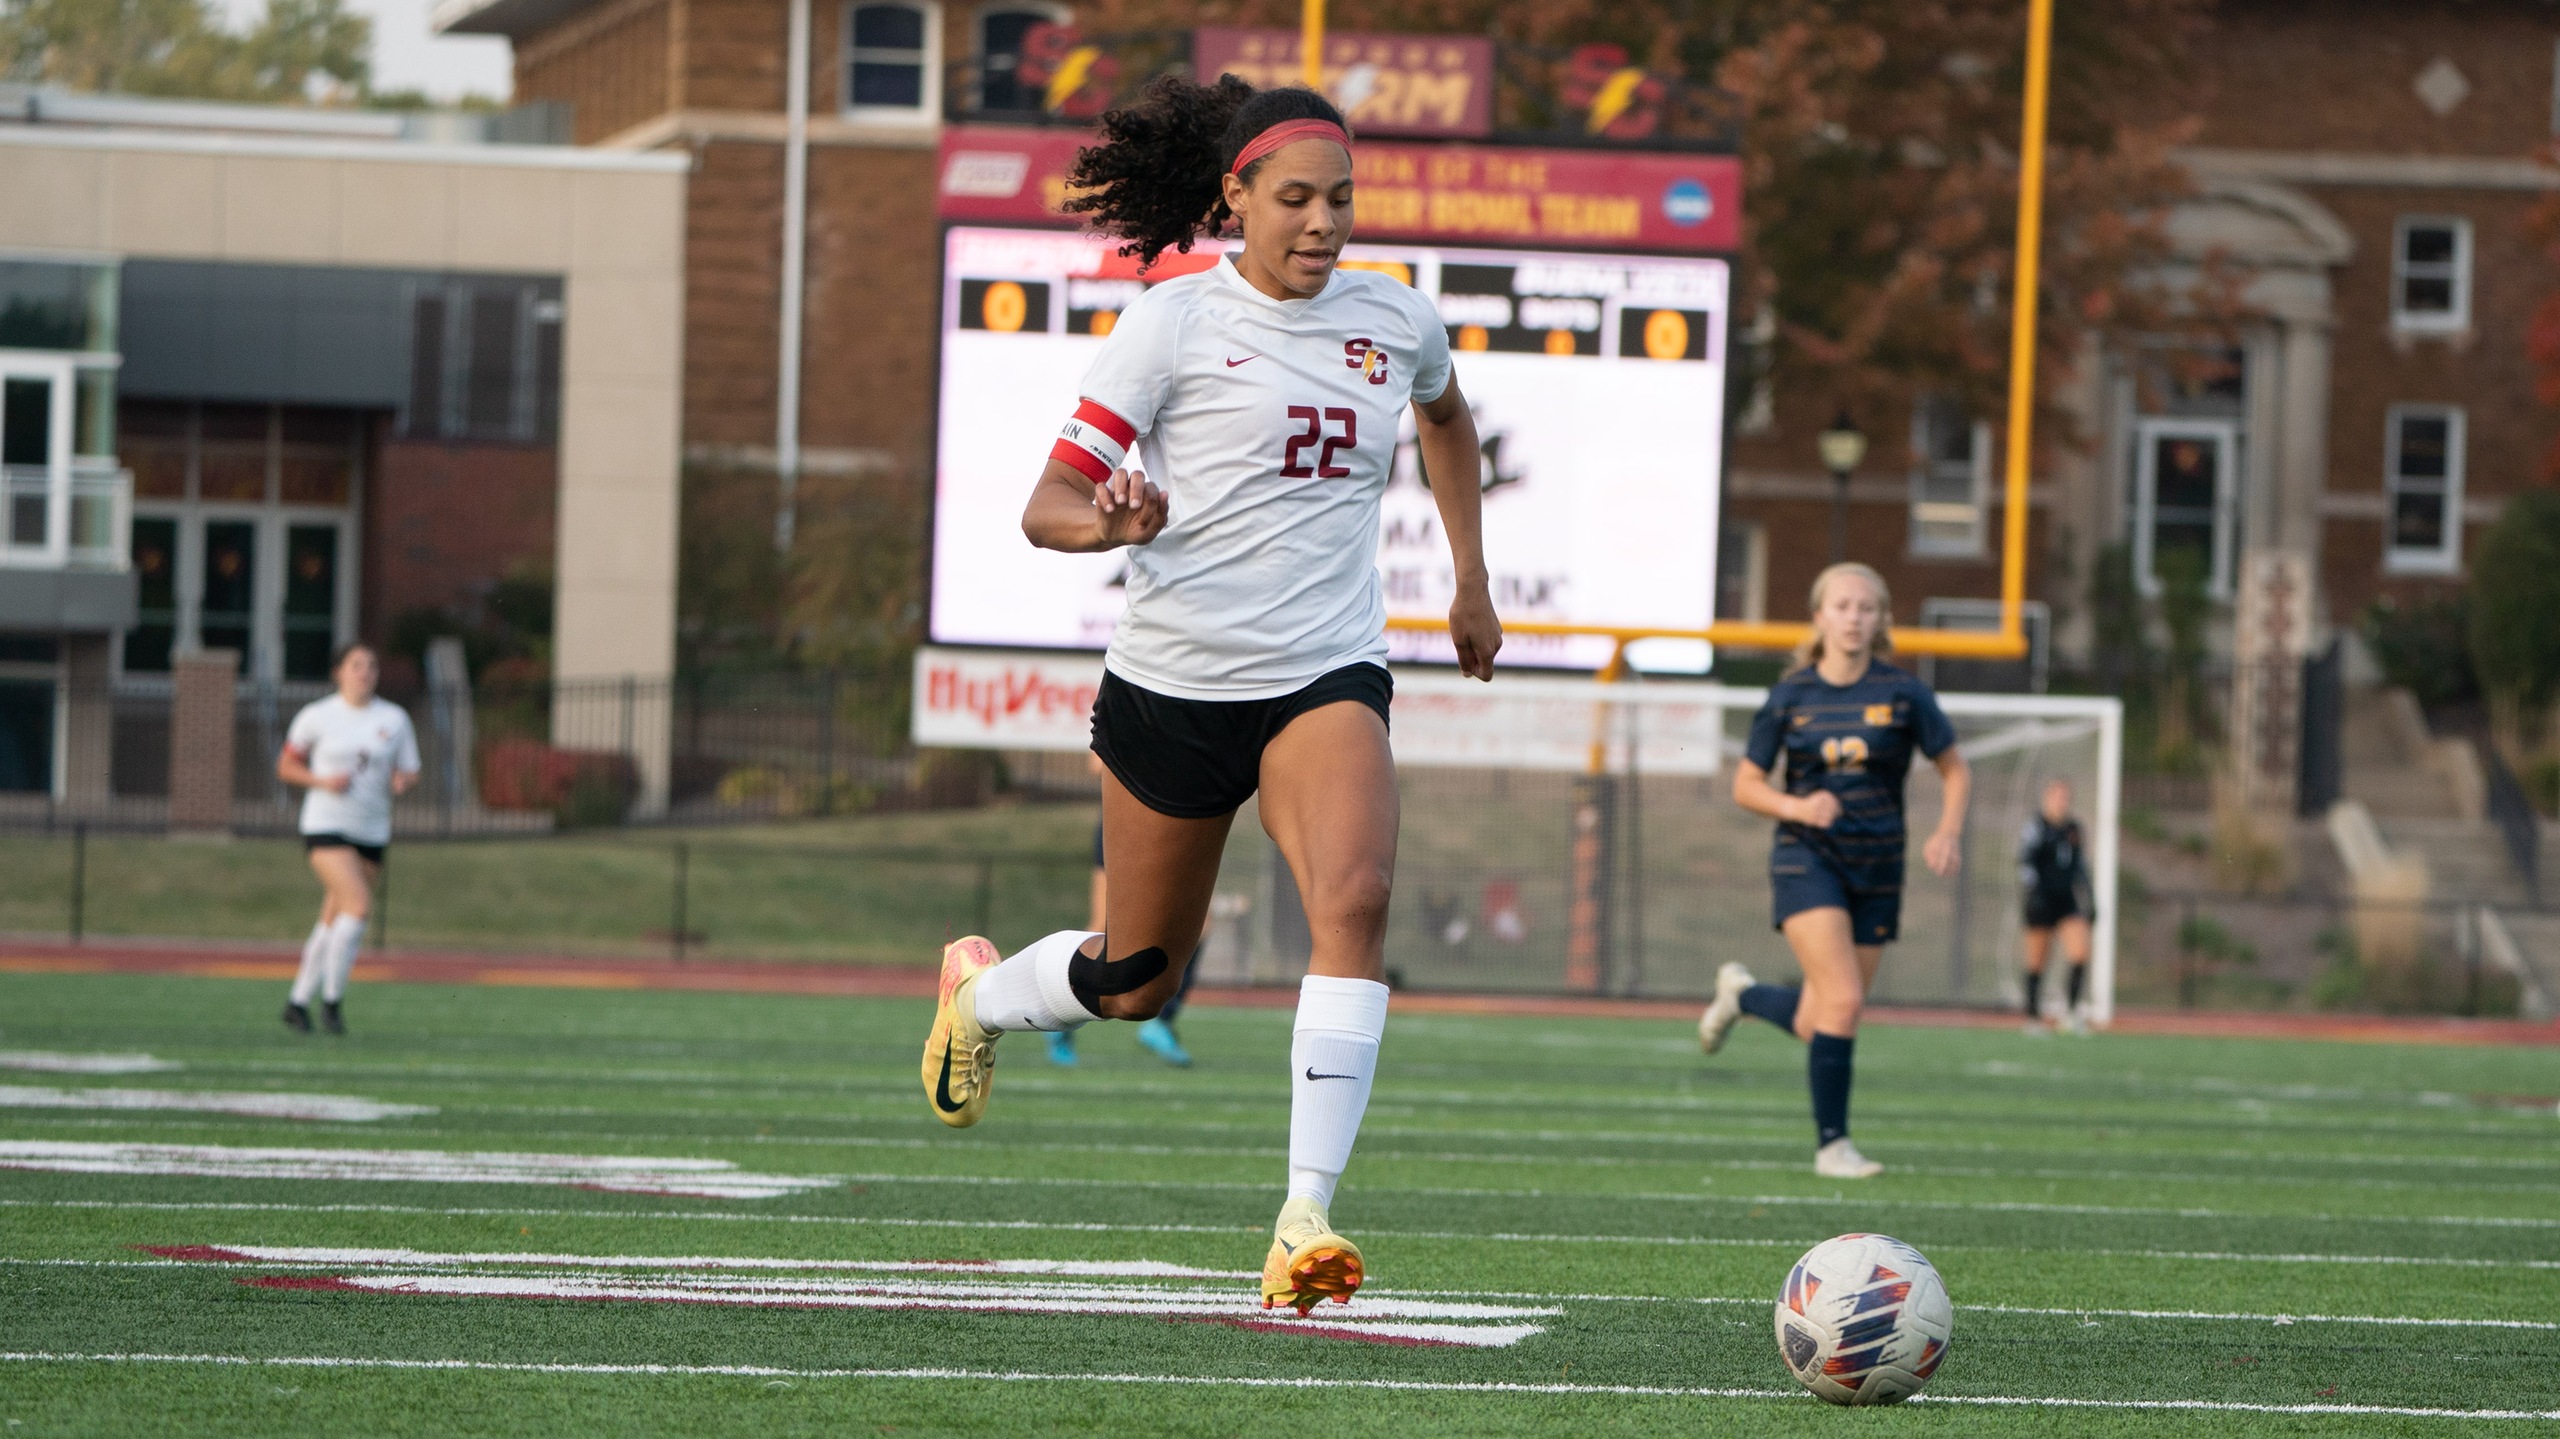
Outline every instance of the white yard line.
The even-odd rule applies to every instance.
[[[2148,1170],[2012,1169],[1923,1164],[1896,1165],[1897,1172],[1926,1177],[2177,1185],[2222,1184],[2490,1194],[2547,1194],[2547,1185],[2386,1179],[2362,1176],[2183,1173]],[[1802,1172],[1801,1161],[1405,1151],[1378,1149],[1366,1152],[1376,1161],[1565,1168],[1680,1168],[1767,1173]],[[623,1130],[539,1130],[510,1132],[513,1139],[574,1143],[726,1144],[919,1151],[946,1147],[933,1139],[865,1136],[832,1137]],[[1264,1160],[1286,1157],[1279,1146],[1180,1146],[980,1140],[974,1147],[983,1152]],[[257,1126],[245,1123],[152,1121],[153,1131],[256,1131]],[[491,1137],[486,1130],[415,1127],[402,1130],[414,1139],[482,1139]],[[29,1120],[79,1128],[120,1128],[120,1120]],[[2345,1216],[2355,1222],[2392,1219],[2386,1216]],[[1458,1189],[1452,1193],[1538,1192]],[[1235,1181],[1235,1187],[1262,1187]]]
[[[564,1185],[620,1192],[736,1199],[769,1198],[838,1184],[830,1176],[788,1176],[744,1172],[726,1160],[464,1151],[244,1147],[17,1140],[0,1140],[0,1169],[128,1175],[173,1175],[248,1180],[337,1180]]]
[[[0,1109],[41,1109],[208,1112],[277,1119],[359,1122],[437,1114],[435,1106],[393,1103],[352,1096],[264,1091],[203,1091],[114,1088],[68,1089],[38,1086],[0,1085]]]
[[[1115,1261],[1025,1259],[855,1260],[772,1257],[609,1255],[530,1252],[434,1252],[400,1248],[222,1245],[169,1247],[144,1246],[154,1252],[198,1262],[380,1267],[521,1266],[572,1267],[591,1269],[829,1271],[876,1273],[942,1273],[966,1275],[1042,1275],[1137,1278],[1257,1278],[1259,1272],[1202,1269],[1149,1260]]]
[[[806,1259],[763,1256],[669,1256],[510,1252],[437,1252],[387,1248],[222,1245],[216,1246],[142,1246],[153,1253],[175,1256],[148,1260],[0,1257],[0,1265],[115,1269],[199,1267],[207,1263],[254,1264],[274,1268],[324,1269],[356,1266],[467,1270],[533,1266],[592,1271],[634,1270],[647,1272],[937,1274],[957,1276],[1076,1276],[1127,1279],[1254,1279],[1258,1271],[1205,1269],[1149,1260],[1109,1261],[1025,1259],[879,1260]],[[2521,1319],[1961,1304],[1958,1311],[2041,1316],[2267,1324],[2336,1324],[2434,1328],[2472,1328],[2560,1332],[2560,1322]],[[1372,1298],[1480,1301],[1658,1303],[1762,1307],[1772,1300],[1745,1296],[1676,1296],[1618,1293],[1373,1288]]]
[[[795,1380],[852,1379],[856,1380],[1135,1385],[1217,1388],[1304,1388],[1462,1394],[1527,1394],[1573,1396],[1766,1399],[1811,1403],[1801,1392],[1767,1388],[1432,1381],[1322,1377],[1077,1374],[925,1368],[879,1369],[800,1369],[747,1365],[524,1363],[452,1359],[384,1359],[343,1356],[272,1357],[194,1354],[0,1352],[0,1362],[166,1364],[253,1367],[404,1370],[647,1377],[727,1377]],[[1912,1401],[1939,1405],[2369,1417],[2560,1421],[2560,1410],[2466,1409],[2344,1404],[2281,1404],[2202,1400],[2127,1400],[1925,1394]]]
[[[1683,1192],[1520,1189],[1456,1186],[1362,1185],[1362,1194],[1515,1199],[1564,1199],[1578,1202],[1625,1201],[1794,1207],[1900,1208],[1983,1213],[2041,1213],[2104,1217],[2158,1217],[2267,1222],[2408,1223],[2468,1227],[2560,1229],[2560,1219],[2498,1216],[2364,1215],[2269,1213],[2184,1207],[2083,1205],[2021,1201],[1947,1201],[1836,1195],[1740,1195]],[[1223,1191],[1267,1191],[1274,1187],[1270,1182],[856,1172],[842,1176],[847,1182],[979,1185],[995,1187],[1045,1186]]]
[[[617,1221],[654,1220],[736,1222],[986,1231],[1158,1234],[1267,1234],[1265,1227],[1246,1225],[1139,1224],[1084,1221],[989,1220],[831,1215],[755,1214],[713,1211],[633,1211],[377,1205],[316,1205],[222,1201],[0,1200],[0,1208],[25,1207],[125,1210],[407,1214],[458,1217],[488,1216],[572,1218]],[[2335,1254],[2086,1249],[2071,1251],[2082,1256],[2160,1260],[2291,1264],[2368,1264],[2430,1267],[2560,1270],[2560,1260]],[[1559,1244],[1618,1244],[1669,1247],[1791,1248],[1811,1243],[1822,1236],[1752,1239],[1705,1236],[1552,1234],[1482,1231],[1363,1229],[1370,1237],[1475,1242]],[[2013,1247],[1952,1243],[1933,1246],[1951,1252],[2026,1254],[2040,1252]]]
[[[117,1074],[171,1071],[184,1067],[177,1062],[160,1059],[146,1053],[95,1053],[28,1050],[0,1050],[0,1068],[39,1072],[85,1074]]]
[[[943,1261],[862,1261],[743,1257],[431,1253],[391,1250],[218,1246],[221,1255],[275,1269],[329,1269],[363,1261],[468,1270],[478,1266],[555,1265],[568,1269],[679,1272],[692,1269],[737,1272],[854,1272],[1253,1279],[1258,1271],[1198,1269],[1152,1261],[959,1260]],[[2560,1332],[2560,1322],[2524,1319],[1959,1304],[1958,1311],[1990,1314],[2272,1325],[2319,1324]],[[1507,1300],[1551,1304],[1584,1302],[1766,1307],[1773,1302],[1765,1297],[1384,1288],[1372,1286],[1368,1292],[1376,1299]],[[0,1257],[0,1266],[117,1269],[202,1268],[206,1258],[115,1259]]]

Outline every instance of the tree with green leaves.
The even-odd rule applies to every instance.
[[[2499,519],[2483,533],[2470,561],[2469,638],[2474,668],[2493,701],[2530,710],[2543,708],[2560,696],[2560,602],[2560,492],[2532,488],[2509,498]]]
[[[245,32],[229,30],[208,0],[0,0],[0,77],[87,91],[247,102],[302,102],[333,94],[361,98],[369,85],[370,19],[347,11],[342,0],[270,0],[260,20]]]

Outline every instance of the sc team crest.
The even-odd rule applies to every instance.
[[[1369,384],[1384,386],[1387,382],[1389,370],[1389,354],[1365,336],[1348,340],[1345,344],[1346,368],[1358,370]]]
[[[1864,710],[1864,724],[1877,727],[1890,725],[1893,721],[1893,706],[1889,703],[1867,705]]]

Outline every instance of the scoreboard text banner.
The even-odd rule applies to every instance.
[[[1738,249],[1742,173],[1732,156],[1418,144],[1365,140],[1355,146],[1356,234],[1365,240],[1716,254]],[[940,216],[951,221],[1072,227],[1079,222],[1061,209],[1076,151],[1093,141],[1085,131],[977,125],[944,127],[937,187]]]
[[[1491,133],[1495,54],[1492,40],[1480,37],[1371,33],[1335,33],[1323,43],[1322,89],[1344,112],[1356,135],[1478,139]],[[1194,31],[1193,69],[1203,78],[1232,73],[1259,89],[1303,84],[1302,37],[1295,29],[1206,26]]]

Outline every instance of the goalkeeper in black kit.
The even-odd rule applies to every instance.
[[[2032,1036],[2049,1032],[2042,1008],[2042,982],[2054,940],[2059,936],[2068,966],[2064,1023],[2071,1034],[2085,1036],[2088,1030],[2084,992],[2090,951],[2094,907],[2081,826],[2071,814],[2072,790],[2067,780],[2055,778],[2045,784],[2038,814],[2029,819],[2021,834],[2019,848],[2025,976],[2025,1029]]]

